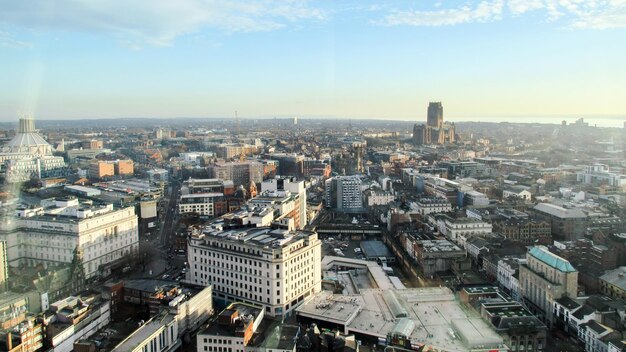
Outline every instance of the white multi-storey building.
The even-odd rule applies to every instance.
[[[389,192],[378,189],[370,189],[364,192],[366,200],[365,203],[370,207],[380,205],[386,205],[394,201],[395,198],[394,195]]]
[[[225,231],[217,227],[202,230],[192,234],[188,243],[188,260],[190,267],[185,281],[200,285],[213,285],[213,297],[218,300],[243,302],[264,306],[266,314],[274,316],[286,314],[311,294],[321,290],[321,243],[315,232],[291,232],[284,230],[273,230],[269,228],[249,228]]]
[[[75,198],[42,200],[41,207],[18,209],[15,217],[5,218],[0,224],[0,241],[6,241],[7,253],[7,261],[10,266],[58,265],[72,263],[75,251],[81,258],[86,279],[101,274],[106,265],[138,251],[138,221],[134,207],[114,208],[112,204],[100,205],[82,204]]]
[[[518,277],[519,269],[519,265],[527,263],[525,259],[519,258],[506,258],[498,261],[497,274],[497,280],[499,285],[507,290],[511,297],[517,301],[521,301],[521,297],[520,286]]]
[[[433,218],[436,219],[436,225],[439,231],[449,239],[464,247],[464,243],[468,238],[476,235],[492,233],[492,225],[486,222],[473,218],[455,218],[445,215],[438,215]]]
[[[605,183],[611,186],[618,187],[626,188],[626,175],[610,172],[608,166],[604,164],[595,164],[593,165],[585,166],[584,170],[577,172],[577,181],[583,183]]]
[[[179,209],[180,214],[191,213],[196,213],[202,216],[214,217],[216,214],[216,203],[224,198],[224,193],[212,192],[210,193],[184,194],[180,196]]]
[[[450,202],[445,198],[433,197],[427,198],[421,198],[416,202],[410,205],[411,207],[416,209],[418,214],[424,216],[433,213],[444,213],[452,211],[452,206]]]
[[[275,178],[263,181],[261,187],[261,192],[270,192],[287,191],[291,192],[296,200],[295,204],[298,209],[296,211],[299,215],[299,227],[297,224],[298,229],[303,229],[307,223],[307,214],[306,210],[307,198],[305,183],[304,181],[299,181],[294,177],[275,176]]]

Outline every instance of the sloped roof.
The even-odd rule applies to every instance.
[[[16,134],[14,138],[6,145],[9,147],[16,147],[31,146],[44,145],[48,146],[49,144],[45,139],[38,134],[33,132],[27,133],[20,133]]]
[[[606,282],[623,290],[626,290],[626,267],[622,266],[612,270],[608,271],[599,278]]]
[[[545,213],[560,218],[585,218],[587,217],[583,211],[579,209],[573,208],[575,209],[569,209],[561,207],[560,206],[548,203],[539,203],[533,208],[537,211]]]
[[[537,259],[550,266],[560,271],[565,272],[576,272],[577,270],[566,260],[550,252],[546,247],[540,246],[534,246],[529,252],[529,254]]]
[[[581,305],[577,302],[570,298],[570,297],[565,296],[557,300],[557,303],[570,310],[576,309],[580,307]]]

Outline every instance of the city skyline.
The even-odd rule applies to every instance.
[[[223,2],[185,1],[173,6],[167,2],[155,2],[149,9],[136,2],[109,2],[105,5],[62,1],[50,6],[40,2],[8,2],[0,16],[0,64],[5,68],[0,90],[0,121],[14,121],[21,112],[42,119],[114,118],[127,117],[232,117],[237,110],[241,118],[263,118],[297,116],[301,118],[363,118],[422,121],[429,101],[442,101],[446,106],[446,121],[558,122],[561,118],[570,122],[579,117],[603,119],[597,125],[620,127],[626,116],[626,100],[622,94],[626,76],[621,64],[626,58],[626,47],[615,45],[625,38],[626,4],[618,1],[578,2],[577,1],[488,1],[400,3],[324,2]]]

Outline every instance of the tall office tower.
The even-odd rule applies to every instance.
[[[339,211],[348,211],[359,210],[363,207],[361,185],[361,179],[357,176],[337,176],[325,181],[325,189],[326,207],[331,208],[335,208]]]
[[[291,231],[267,228],[249,228],[222,231],[221,228],[206,228],[191,235],[188,244],[188,258],[190,270],[187,274],[187,282],[199,285],[213,285],[213,296],[217,301],[240,302],[264,306],[266,315],[279,316],[287,314],[301,303],[309,296],[321,290],[321,242],[315,232]]]
[[[430,102],[428,107],[427,120],[427,125],[432,127],[441,128],[443,127],[443,108],[441,102]]]

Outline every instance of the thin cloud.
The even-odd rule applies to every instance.
[[[458,8],[446,9],[440,9],[428,11],[401,11],[397,10],[388,15],[381,21],[375,22],[378,24],[392,26],[400,25],[421,26],[442,26],[476,22],[487,22],[500,19],[504,5],[504,0],[497,0],[495,1],[483,1],[474,7],[467,5]]]
[[[4,31],[0,31],[0,47],[11,48],[27,48],[31,46],[28,42],[26,42],[19,40],[15,39],[9,32]]]
[[[105,1],[75,0],[50,1],[46,0],[7,1],[0,12],[0,25],[9,26],[33,30],[47,30],[111,34],[122,42],[140,46],[144,44],[161,45],[169,45],[178,37],[199,32],[206,29],[212,29],[228,33],[237,32],[254,32],[275,30],[299,21],[323,21],[326,17],[325,12],[309,5],[306,0],[259,0],[243,2],[231,0],[152,0],[148,2],[141,0],[109,0]]]
[[[393,26],[445,26],[469,23],[481,23],[497,21],[509,17],[518,17],[532,12],[543,13],[547,22],[563,21],[564,27],[575,29],[599,29],[626,28],[626,0],[495,0],[474,2],[458,7],[450,8],[443,8],[440,2],[435,3],[432,10],[393,10],[381,19],[373,22],[378,25]]]

